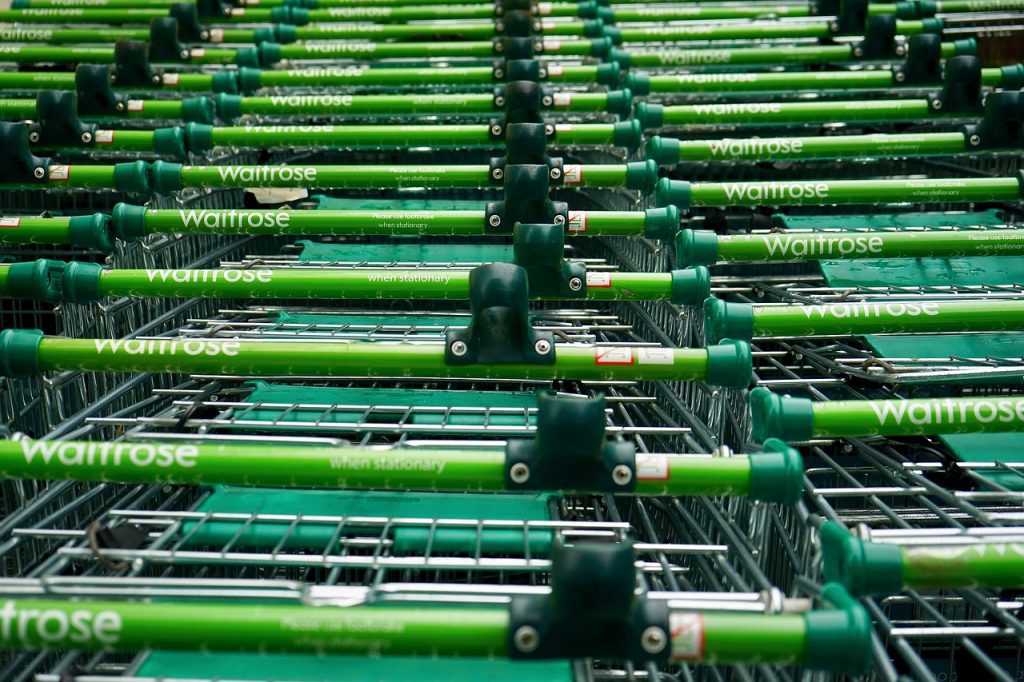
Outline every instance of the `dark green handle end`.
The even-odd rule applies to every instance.
[[[153,190],[158,193],[168,193],[182,189],[181,172],[182,166],[181,164],[159,161],[155,161],[151,166],[150,170]]]
[[[5,329],[0,332],[0,369],[4,377],[23,377],[36,375],[40,371],[38,363],[38,349],[43,337],[43,332],[37,330]]]
[[[671,289],[671,301],[679,305],[698,306],[710,295],[711,285],[711,279],[709,270],[703,266],[684,268],[671,271],[672,282]]]
[[[645,210],[645,225],[644,236],[650,239],[655,239],[667,241],[673,239],[679,228],[680,222],[679,210],[673,206],[664,207]]]
[[[145,225],[145,216],[148,209],[143,206],[139,206],[123,203],[117,203],[111,213],[111,230],[116,238],[126,241],[134,241],[142,238],[148,234]]]
[[[641,72],[634,72],[627,75],[625,79],[625,85],[630,89],[638,96],[645,96],[650,94],[650,74]]]
[[[834,672],[854,676],[866,674],[871,669],[871,636],[872,630],[870,617],[864,607],[849,595],[841,585],[833,583],[825,586],[822,591],[822,598],[833,605],[834,609],[818,609],[804,614],[807,632],[804,666],[809,669]]]
[[[750,304],[740,303],[729,303],[717,298],[708,298],[704,303],[704,330],[706,342],[711,343],[716,343],[720,340],[726,338],[749,340],[753,337],[754,324],[753,309]]]
[[[223,70],[212,74],[211,91],[215,93],[237,94],[239,90],[237,72],[229,70]]]
[[[622,77],[620,65],[615,61],[610,62],[597,65],[596,83],[610,87],[617,88],[622,85]]]
[[[841,524],[829,520],[818,528],[822,551],[823,571],[825,581],[842,584],[851,594],[859,596],[885,596],[900,593],[903,581],[903,563],[899,546],[866,542],[854,536]]]
[[[643,132],[639,121],[632,119],[613,124],[613,140],[615,145],[621,147],[625,148],[632,152],[639,148],[642,143],[643,137]]]
[[[620,64],[624,70],[628,70],[631,65],[631,53],[627,50],[616,47],[611,50],[611,59],[612,59]]]
[[[676,165],[679,161],[679,140],[671,138],[665,138],[658,136],[652,136],[645,145],[645,157],[653,161],[662,166],[669,166]]]
[[[666,178],[662,178],[657,184],[655,190],[655,201],[657,206],[674,206],[685,212],[689,207],[692,193],[690,183],[686,181],[677,181]]]
[[[183,128],[176,126],[172,127],[161,128],[154,130],[153,139],[153,150],[157,153],[163,156],[168,156],[177,159],[182,159],[186,156],[185,134]]]
[[[780,503],[789,507],[798,503],[804,491],[804,469],[802,457],[798,451],[777,439],[772,438],[765,441],[762,452],[750,455],[751,476],[750,497],[757,500]]]
[[[737,389],[744,389],[748,387],[753,377],[753,367],[751,350],[748,342],[742,341],[725,340],[720,344],[708,346],[708,384]]]
[[[633,96],[631,91],[627,89],[609,91],[607,97],[606,110],[610,113],[616,114],[625,117],[629,116],[632,111],[632,102]]]
[[[111,229],[111,217],[101,213],[96,213],[91,215],[75,216],[69,219],[69,227],[68,231],[71,244],[79,247],[108,253],[113,250],[113,239]]]
[[[148,163],[141,161],[119,163],[114,165],[114,184],[116,190],[138,194],[150,194],[150,188],[148,174]],[[165,163],[159,161],[155,163]]]
[[[646,102],[637,103],[636,110],[636,118],[640,121],[642,126],[645,130],[656,129],[662,127],[664,116],[664,107],[659,104],[654,104]]]
[[[714,265],[718,260],[718,236],[715,232],[708,230],[700,230],[684,229],[677,234],[675,240],[676,267],[688,267],[696,265]]]
[[[103,268],[99,264],[84,262],[66,262],[48,259],[39,259],[34,261],[16,263],[8,266],[5,295],[25,300],[45,301],[52,303],[70,302],[84,303],[100,299],[99,288],[100,274]]]
[[[958,40],[953,41],[955,56],[977,56],[977,41],[973,38]]]
[[[213,127],[209,125],[194,123],[188,123],[185,129],[185,135],[187,142],[188,150],[193,153],[203,153],[213,149]]]
[[[215,96],[214,100],[218,118],[222,121],[231,122],[242,116],[241,107],[242,100],[241,96],[223,93]]]
[[[749,400],[751,412],[753,439],[761,443],[773,438],[788,442],[809,440],[813,434],[813,414],[812,403],[810,399],[778,395],[763,387],[758,387],[751,391]]]
[[[650,194],[655,188],[658,178],[658,165],[653,161],[648,160],[644,161],[632,162],[626,164],[626,188],[640,191],[646,194]]]
[[[207,97],[194,97],[182,99],[182,120],[188,122],[193,122],[211,124],[214,122],[215,113],[215,108],[213,100]]]

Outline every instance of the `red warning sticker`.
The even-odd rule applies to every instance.
[[[109,144],[113,143],[114,139],[114,131],[110,130],[97,130],[95,134],[95,142],[98,144]]]
[[[588,287],[605,288],[610,288],[612,285],[612,280],[611,273],[607,272],[586,272],[586,282]]]
[[[630,347],[600,347],[596,349],[595,358],[595,364],[600,365],[633,365],[633,349]]]
[[[570,211],[568,214],[568,231],[573,232],[587,232],[587,215],[585,211]]]
[[[582,183],[583,179],[583,170],[581,165],[575,164],[565,164],[563,167],[563,184],[568,185],[573,185]]]
[[[51,165],[49,168],[49,180],[54,181],[65,181],[69,179],[70,173],[70,167],[66,165]]]
[[[8,229],[12,229],[20,227],[20,218],[16,217],[0,217],[0,228]]]
[[[669,480],[669,473],[668,458],[663,455],[636,454],[636,475],[638,480],[657,481],[664,481]]]
[[[705,639],[704,621],[701,613],[671,613],[669,620],[672,648],[672,660],[699,660],[704,657]]]
[[[572,92],[559,92],[554,94],[553,99],[553,105],[556,107],[569,107],[572,102]]]

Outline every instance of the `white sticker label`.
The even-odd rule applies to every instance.
[[[193,58],[201,58],[205,56],[206,52],[205,48],[192,48],[190,51],[190,56]]]
[[[670,365],[674,363],[674,354],[672,349],[668,348],[640,348],[638,351],[638,364],[649,364]]]
[[[109,144],[113,142],[114,138],[114,131],[110,130],[97,130],[95,133],[95,142],[98,144]]]
[[[557,26],[557,22],[552,19],[546,19],[541,22],[542,30],[546,30],[545,31],[553,29]]]
[[[244,16],[245,12],[245,8],[239,8],[235,7],[237,8],[231,8],[230,12],[231,16]]]
[[[224,40],[224,29],[214,28],[216,29],[209,29],[209,41],[213,43],[222,43]]]
[[[139,112],[143,111],[144,107],[144,100],[128,100],[127,105],[127,110],[134,112]]]
[[[605,272],[586,272],[586,283],[588,287],[608,288],[612,286],[611,273]]]
[[[20,218],[16,217],[0,217],[0,228],[4,228],[8,229],[17,228],[20,226]]]
[[[556,52],[560,50],[561,46],[561,40],[545,40],[543,43],[543,48],[545,52]]]
[[[587,232],[587,215],[585,211],[570,211],[568,215],[568,231],[573,232]]]
[[[166,73],[162,75],[162,82],[164,86],[176,86],[180,81],[179,74],[175,73]]]
[[[70,167],[66,165],[51,165],[49,169],[49,179],[55,181],[64,181],[69,179],[70,171]]]
[[[636,454],[636,475],[638,480],[657,480],[662,481],[669,480],[669,475],[668,458],[663,455],[648,455]]]
[[[568,185],[580,184],[583,179],[583,171],[581,165],[573,164],[568,164],[563,166],[563,184]]]
[[[563,69],[562,65],[558,64],[549,64],[547,68],[548,77],[557,77],[563,75]]]
[[[559,92],[554,94],[553,101],[553,105],[556,107],[567,107],[571,105],[572,99],[572,92]]]
[[[573,124],[562,124],[556,124],[555,128],[556,132],[569,132],[573,130]]]
[[[671,613],[669,619],[672,647],[672,659],[677,660],[701,660],[704,655],[704,625],[703,616],[698,613]]]
[[[553,9],[553,2],[542,2],[537,4],[538,11],[539,16],[549,16]]]
[[[633,349],[630,347],[601,347],[596,349],[595,358],[595,364],[600,365],[633,365]]]

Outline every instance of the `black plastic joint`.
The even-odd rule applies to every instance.
[[[605,433],[606,419],[604,397],[586,398],[558,397],[550,393],[539,393],[536,437],[532,440],[510,440],[506,447],[505,485],[507,490],[549,490],[624,493],[636,490],[635,447],[631,442],[607,440]]]
[[[882,59],[895,57],[897,53],[896,37],[897,33],[897,21],[894,14],[868,16],[864,39],[853,47],[853,56],[858,59]]]
[[[942,81],[942,41],[941,36],[934,34],[920,34],[909,37],[907,53],[904,63],[894,68],[893,71],[896,82],[902,85],[931,85]]]
[[[571,263],[564,258],[564,242],[565,230],[562,224],[546,224],[517,223],[514,228],[514,263],[524,268],[527,272],[530,297],[584,298],[586,294],[586,271],[584,265],[577,263]]]
[[[181,41],[178,20],[172,17],[163,17],[152,21],[150,28],[150,36],[148,58],[150,63],[177,63],[189,61],[190,53],[188,46]]]
[[[976,56],[960,55],[946,59],[942,90],[929,98],[931,110],[937,113],[968,113],[977,112],[982,109],[982,61]]]
[[[495,63],[493,70],[493,76],[494,80],[510,83],[514,81],[526,81],[539,82],[541,78],[540,62],[534,59],[528,59],[526,60],[506,60]]]
[[[84,123],[79,117],[77,96],[74,92],[64,91],[43,91],[38,94],[36,100],[36,120],[30,127],[29,138],[31,143],[49,147],[77,147],[94,146],[96,125]]]
[[[469,277],[471,320],[466,328],[449,330],[446,335],[445,362],[449,365],[492,364],[519,364],[550,365],[556,361],[553,333],[535,330],[531,324],[528,307],[528,279],[525,269],[510,263],[492,263],[474,268]]]
[[[116,115],[122,113],[125,107],[125,97],[114,92],[112,85],[114,78],[113,72],[108,65],[80,64],[75,71],[75,86],[78,102],[78,115],[94,116],[103,115]]]
[[[977,124],[965,126],[964,131],[965,138],[969,149],[1007,149],[1024,147],[1024,94],[1020,91],[1000,91],[989,93],[985,99],[982,119]]]
[[[868,10],[869,0],[839,0],[839,9],[837,13],[837,33],[845,35],[863,35],[867,27]]]
[[[518,80],[509,82],[494,89],[494,102],[495,108],[504,111],[504,123],[542,123],[541,111],[545,95],[539,82]]]
[[[150,87],[160,82],[160,76],[155,73],[149,62],[149,49],[147,43],[142,41],[118,41],[115,45],[115,63],[114,76],[119,87]]]
[[[201,24],[197,5],[193,3],[180,3],[170,6],[169,16],[177,20],[178,28],[178,38],[185,43],[194,43],[207,42],[210,37],[209,30]]]
[[[568,547],[559,542],[552,548],[551,593],[546,595],[516,595],[511,601],[508,652],[512,659],[559,659],[594,658],[661,664],[668,663],[671,647],[667,601],[636,597],[635,552],[630,542],[607,543],[577,542]]]
[[[540,32],[541,22],[534,18],[529,11],[517,10],[503,12],[495,22],[495,34],[517,37],[530,36]]]
[[[813,0],[810,4],[811,15],[820,16],[838,16],[840,9],[840,4],[839,0]]]
[[[533,38],[529,37],[510,37],[506,36],[497,38],[493,41],[493,48],[494,54],[507,60],[526,60],[533,59],[535,51],[539,52],[543,44],[535,42]]]
[[[0,183],[9,184],[34,184],[45,185],[48,180],[48,173],[51,162],[50,158],[36,157],[30,149],[30,129],[27,124],[21,123],[0,122]]]
[[[564,225],[568,217],[568,208],[564,202],[554,202],[549,199],[550,183],[550,168],[546,165],[509,164],[503,169],[504,185],[504,197],[502,201],[488,203],[486,211],[487,231],[492,234],[511,234],[516,223],[552,223]]]

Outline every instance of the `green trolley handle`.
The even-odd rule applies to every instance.
[[[745,5],[691,3],[678,5],[619,6],[606,13],[608,21],[615,23],[628,23],[754,19],[772,16],[780,18],[799,18],[812,16],[809,4]]]
[[[203,124],[212,123],[216,113],[213,100],[207,97],[194,97],[174,100],[152,99],[128,99],[118,103],[121,105],[115,113],[97,116],[83,115],[82,120],[121,121],[127,119],[193,122]],[[34,119],[36,115],[36,100],[28,98],[0,99],[0,120],[19,120]],[[136,134],[143,131],[120,131],[120,142],[126,144],[132,142],[137,145],[143,138]],[[157,138],[172,136],[176,137],[183,136],[184,130],[176,133],[160,133],[154,137],[154,150],[165,142]],[[114,144],[113,139],[97,140],[97,144]],[[179,141],[172,144],[175,149],[185,142]]]
[[[321,42],[307,42],[291,44],[262,43],[259,48],[261,65],[269,67],[285,59],[291,63],[304,61],[341,60],[366,61],[385,59],[410,59],[463,58],[490,59],[503,57],[502,43],[490,41],[382,42],[353,42],[332,40]],[[534,49],[537,55],[568,57],[606,57],[610,50],[612,42],[608,39],[556,40],[536,41]]]
[[[92,250],[108,253],[113,250],[114,236],[112,232],[110,216],[98,213],[84,216],[46,218],[27,216],[0,216],[0,243],[9,244],[66,244]]]
[[[906,258],[948,258],[978,256],[1024,256],[1024,229],[987,229],[946,231],[929,230],[894,232],[882,231],[783,232],[746,235],[720,235],[708,230],[681,230],[675,240],[677,266],[711,265],[720,262],[766,262]]]
[[[116,60],[115,48],[111,46],[71,46],[49,45],[26,45],[22,46],[5,46],[5,50],[0,53],[0,62],[26,64],[49,63],[70,63],[113,64]],[[235,49],[194,47],[187,49],[189,63],[200,65],[221,64],[225,65],[246,63],[252,61],[248,54]],[[183,60],[176,58],[169,61],[161,60],[153,63],[165,63],[178,64]],[[256,63],[248,63],[252,67]]]
[[[658,182],[654,197],[658,206],[673,205],[683,210],[693,207],[768,206],[805,205],[833,205],[935,202],[961,203],[983,201],[1003,201],[1020,202],[1024,189],[1024,171],[1014,177],[976,178],[933,178],[911,179],[732,182],[718,183],[692,183],[664,178]]]
[[[192,92],[209,94],[222,92],[227,93],[238,92],[237,71],[230,69],[224,69],[219,71],[209,73],[193,72],[162,72],[158,82],[146,87],[121,87],[115,84],[114,90],[132,93],[158,91]],[[70,72],[0,71],[0,89],[17,91],[34,90],[72,90],[76,89],[75,74]],[[151,100],[137,100],[147,102],[146,106],[151,106],[149,102],[159,102],[165,105],[173,105],[175,101]],[[209,124],[212,120],[186,118],[185,120],[198,120]],[[128,109],[123,111],[126,115],[130,115],[136,110]],[[143,118],[150,114],[143,114],[146,109],[139,109],[139,113]]]
[[[805,441],[814,438],[862,437],[871,436],[909,436],[968,433],[1012,432],[1024,429],[1024,396],[994,396],[990,397],[889,400],[859,400],[816,402],[803,398],[776,395],[762,386],[751,391],[750,400],[754,439],[762,441],[769,438],[777,438],[787,442]]]
[[[841,583],[852,594],[860,596],[888,596],[900,593],[905,589],[927,590],[946,589],[1012,589],[1024,586],[1024,544],[982,540],[968,544],[944,544],[938,538],[933,545],[916,541],[911,545],[874,542],[855,536],[837,522],[824,522],[819,529],[825,580]]]
[[[934,110],[926,98],[915,99],[861,100],[830,100],[826,102],[786,102],[780,101],[722,102],[688,105],[664,105],[640,101],[636,107],[636,116],[646,130],[670,126],[703,125],[787,125],[805,123],[850,122],[848,123],[911,121],[918,120],[951,119],[951,115]]]
[[[187,156],[185,128],[180,127],[168,127],[154,130],[109,130],[97,129],[93,137],[93,145],[85,149],[93,151],[120,152],[136,152],[153,153],[182,160]],[[70,150],[81,150],[81,147],[69,147]],[[37,147],[46,150],[45,146]]]
[[[327,343],[306,343],[302,341],[277,341],[271,342],[201,339],[74,339],[46,336],[35,330],[0,330],[0,364],[6,376],[31,376],[41,372],[66,370],[193,373],[198,374],[337,376],[384,377],[393,376],[447,378],[621,380],[691,380],[742,388],[748,385],[752,375],[752,361],[748,343],[731,342],[702,349],[650,349],[621,346],[559,345],[552,364],[446,364],[445,344]]]
[[[545,490],[546,486],[531,485],[532,470],[514,462],[502,449],[480,450],[383,449],[363,447],[323,447],[198,444],[180,444],[136,442],[38,441],[25,439],[0,441],[0,477],[40,480],[69,480],[135,483],[208,484],[457,492],[519,490]],[[803,487],[803,464],[798,452],[776,441],[766,444],[767,452],[725,458],[704,456],[637,455],[620,470],[618,481],[629,481],[618,491],[646,495],[732,495],[793,505],[799,500]],[[569,483],[576,492],[603,492],[617,486],[590,485],[584,476],[574,484]]]
[[[764,305],[729,302],[710,297],[704,304],[706,338],[711,342],[721,338],[740,338],[839,336],[859,334],[981,332],[1024,330],[1024,300],[991,299],[987,300],[871,300],[826,304]]]
[[[110,296],[167,297],[224,297],[229,298],[470,300],[470,270],[443,268],[394,269],[390,268],[366,268],[315,270],[289,269],[149,269],[145,270],[107,269],[94,263],[41,260],[0,266],[0,296],[56,302],[61,301],[84,303]],[[706,267],[700,267],[663,273],[591,272],[586,274],[585,299],[600,301],[631,300],[666,300],[682,305],[698,305],[710,294],[710,278]],[[551,299],[568,298],[555,293],[545,294],[540,298]]]
[[[666,43],[700,41],[747,41],[808,38],[813,39],[826,39],[835,35],[829,21],[796,22],[740,22],[716,25],[711,23],[703,24],[683,22],[661,26],[626,25],[606,28],[606,33],[622,43]],[[906,36],[932,32],[943,25],[940,20],[897,21],[895,34]]]
[[[274,28],[278,42],[287,43],[298,41],[359,39],[376,41],[457,38],[464,40],[485,39],[494,37],[500,33],[496,28],[496,22],[492,20],[460,20],[456,22],[445,21],[437,22],[426,21],[404,24],[366,23],[362,22],[321,24],[301,26],[279,24]],[[605,28],[601,19],[571,20],[555,20],[546,19],[534,24],[535,33],[540,33],[547,37],[561,36],[574,37],[603,37]]]

